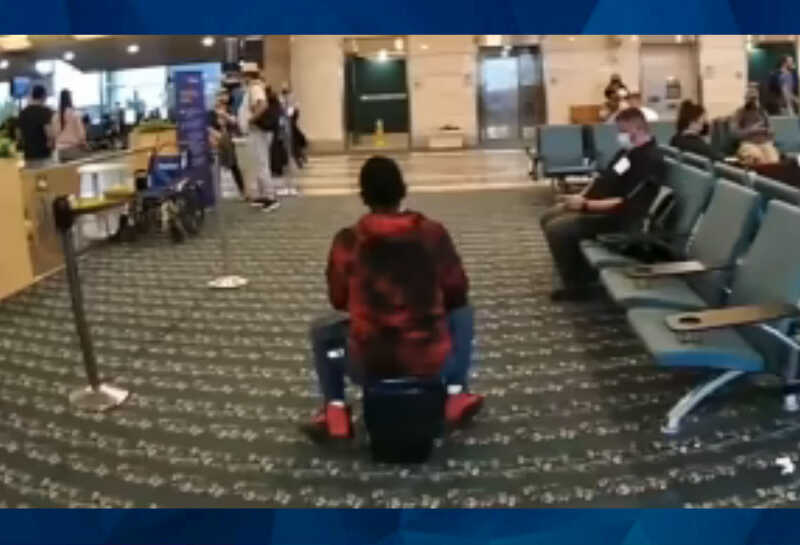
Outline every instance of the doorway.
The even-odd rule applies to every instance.
[[[546,122],[546,111],[541,56],[539,49],[535,47],[488,47],[480,49],[479,58],[479,95],[478,114],[481,143],[486,146],[497,145],[512,145],[532,140],[537,126]]]
[[[640,56],[641,68],[641,83],[640,90],[644,104],[656,111],[662,120],[675,120],[682,100],[700,101],[699,92],[699,62],[697,49],[694,44],[642,44]]]
[[[348,148],[352,150],[397,149],[408,149],[410,140],[409,101],[405,52],[405,41],[400,38],[391,39],[353,39],[353,48],[346,57],[345,67],[346,79],[345,105],[346,111],[346,130],[348,137]]]

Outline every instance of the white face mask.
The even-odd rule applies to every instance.
[[[631,138],[629,134],[624,132],[620,132],[617,137],[618,142],[620,146],[624,149],[629,149],[633,147],[633,142],[632,144]]]

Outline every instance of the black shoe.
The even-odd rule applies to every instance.
[[[598,297],[603,294],[603,288],[599,285],[594,284],[592,285],[558,289],[551,292],[550,297],[551,301],[556,302],[577,302],[590,300]]]
[[[280,202],[276,200],[267,200],[263,202],[263,205],[262,210],[265,212],[271,212],[279,208],[280,206]]]

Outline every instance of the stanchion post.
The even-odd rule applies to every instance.
[[[100,381],[94,349],[83,303],[83,297],[72,234],[72,227],[74,223],[74,214],[67,198],[62,196],[54,200],[53,207],[55,222],[61,238],[65,262],[66,274],[76,328],[80,344],[89,386],[70,392],[69,401],[82,410],[101,412],[115,407],[123,403],[129,395],[128,391]]]
[[[216,195],[216,208],[215,213],[217,220],[218,235],[222,258],[223,275],[207,283],[210,288],[221,289],[233,289],[245,286],[249,281],[245,278],[231,273],[230,257],[229,246],[224,215],[223,196],[221,184],[221,169],[218,152],[213,154],[212,179]]]

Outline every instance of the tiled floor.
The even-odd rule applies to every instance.
[[[471,279],[471,300],[477,311],[477,354],[473,389],[487,394],[487,405],[472,427],[447,437],[422,467],[381,466],[370,462],[363,432],[350,450],[327,450],[310,443],[295,427],[320,403],[310,367],[307,327],[313,317],[327,310],[323,273],[329,242],[335,230],[355,220],[364,210],[354,195],[287,199],[280,210],[269,215],[240,203],[227,204],[234,269],[250,279],[250,286],[236,292],[209,292],[204,283],[218,273],[220,252],[211,220],[200,236],[178,246],[156,237],[97,249],[80,263],[101,372],[134,393],[118,411],[101,415],[75,413],[66,401],[69,390],[85,383],[63,276],[55,276],[0,305],[0,505],[67,506],[451,506],[751,506],[798,505],[800,478],[782,474],[774,459],[787,454],[797,460],[800,421],[780,410],[780,398],[771,387],[742,384],[688,418],[683,435],[666,438],[658,431],[663,414],[697,377],[656,369],[629,330],[623,314],[606,301],[584,304],[551,304],[546,295],[552,285],[552,264],[536,220],[550,200],[547,188],[436,193],[416,191],[416,184],[441,183],[450,175],[489,181],[520,175],[521,158],[513,153],[462,153],[400,158],[413,187],[409,204],[449,226]],[[316,160],[309,171],[325,184],[324,169],[352,182],[362,158],[333,157]]]

